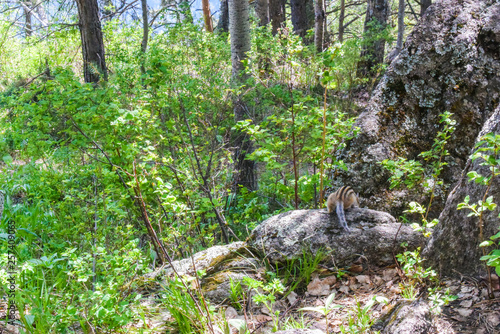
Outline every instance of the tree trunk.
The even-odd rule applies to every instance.
[[[244,66],[242,61],[246,59],[251,46],[250,41],[249,2],[246,0],[228,0],[229,10],[229,27],[231,39],[232,76],[234,81],[238,84],[242,84],[248,78],[244,73]],[[235,145],[237,148],[235,154],[236,172],[236,176],[234,184],[237,192],[240,186],[246,187],[250,191],[256,189],[255,168],[255,162],[245,158],[253,151],[253,144],[246,133],[238,131],[235,134]],[[235,122],[246,119],[246,108],[242,100],[241,96],[238,96],[234,106]]]
[[[24,1],[23,0],[22,5],[24,11],[25,19],[25,33],[26,37],[30,37],[32,34],[32,5],[30,1]]]
[[[399,0],[398,15],[398,31],[396,47],[398,55],[401,50],[402,50],[403,44],[405,25],[404,26],[405,8],[405,0]]]
[[[268,24],[269,22],[269,0],[257,0],[255,3],[255,9],[257,16],[259,20],[259,26],[264,26]]]
[[[249,3],[245,0],[228,0],[229,18],[229,29],[231,37],[231,49],[232,71],[233,80],[234,79],[241,82],[244,68],[242,61],[247,57],[246,53],[250,50],[250,33],[249,10]]]
[[[342,44],[344,37],[344,28],[345,10],[345,0],[341,0],[340,14],[339,17],[339,38],[338,36],[339,42],[341,42]]]
[[[304,39],[308,30],[312,28],[314,21],[315,12],[313,6],[313,0],[290,0],[291,12],[291,18],[293,27],[293,31],[298,35]]]
[[[103,39],[101,27],[101,23],[99,17],[99,10],[97,0],[77,0],[78,11],[79,15],[79,27],[81,35],[83,60],[84,78],[86,83],[87,82],[97,83],[102,75],[105,81],[107,78],[107,72],[105,60]]]
[[[221,0],[220,3],[220,12],[218,24],[216,29],[221,32],[228,32],[229,30],[229,21],[228,4],[228,0]]]
[[[315,46],[317,51],[319,52],[323,51],[324,35],[324,23],[325,19],[324,2],[323,0],[315,0]]]
[[[420,14],[422,16],[423,16],[427,8],[432,4],[432,0],[421,0],[420,5],[421,3]]]
[[[141,72],[143,76],[146,73],[145,66],[145,56],[147,48],[149,31],[148,11],[147,4],[147,0],[141,0],[142,9],[143,27],[143,36],[141,44],[142,57],[141,64]]]
[[[42,1],[38,0],[36,4],[36,11],[38,15],[39,20],[43,28],[48,26],[48,22],[46,13],[44,7],[45,4]]]
[[[285,19],[284,8],[283,4],[284,0],[269,0],[269,15],[272,26],[272,31],[273,35],[276,35],[279,29],[283,27],[283,24]]]
[[[377,65],[382,64],[384,59],[385,44],[385,40],[378,35],[386,28],[388,16],[390,11],[389,0],[368,0],[367,9],[364,27],[364,38],[365,42],[361,52],[361,59],[358,65],[358,69],[357,73],[358,77],[373,77],[376,73]]]
[[[202,0],[202,4],[204,19],[205,27],[206,31],[212,33],[213,31],[213,27],[210,9],[209,0]]]

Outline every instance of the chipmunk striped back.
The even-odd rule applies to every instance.
[[[359,202],[356,194],[353,189],[349,186],[343,186],[333,193],[329,195],[326,206],[327,204],[328,213],[332,213],[335,208],[341,226],[348,232],[350,232],[345,217],[344,209],[347,209],[351,207],[359,207]]]

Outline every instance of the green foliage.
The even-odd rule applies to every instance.
[[[369,301],[363,307],[360,302],[356,302],[356,304],[350,312],[348,317],[347,324],[340,325],[341,333],[367,333],[373,324],[375,320],[371,314],[371,309],[378,303],[388,304],[387,298],[378,296],[375,296]]]
[[[279,320],[280,310],[274,310],[273,307],[276,301],[276,296],[283,293],[285,291],[285,287],[282,283],[278,278],[273,278],[266,284],[260,281],[245,276],[243,280],[248,289],[247,295],[252,291],[255,293],[252,298],[256,304],[263,304],[272,316],[273,320],[273,330],[276,331],[280,329],[280,325]]]
[[[326,327],[326,328],[328,332],[329,324],[328,319],[328,315],[333,309],[337,309],[341,308],[341,306],[332,304],[333,301],[335,297],[335,293],[333,293],[329,295],[324,304],[324,306],[310,307],[308,307],[300,308],[299,311],[310,311],[319,313],[325,317]]]
[[[429,202],[426,208],[419,203],[413,202],[409,203],[410,208],[404,212],[408,213],[414,213],[420,216],[421,223],[412,223],[412,227],[417,231],[422,232],[425,237],[429,237],[431,233],[431,228],[438,224],[438,219],[427,220],[435,194],[438,188],[444,189],[445,187],[440,175],[447,163],[443,160],[449,153],[445,147],[452,134],[455,130],[456,121],[451,118],[452,114],[446,111],[440,115],[440,122],[443,128],[438,132],[430,150],[420,153],[419,156],[426,162],[425,167],[421,162],[400,157],[397,161],[387,159],[382,161],[380,164],[391,173],[390,182],[391,189],[405,185],[409,190],[417,186],[425,194],[429,195]]]
[[[266,164],[266,171],[261,175],[263,186],[260,190],[263,195],[284,208],[292,207],[294,191],[293,171],[289,166],[289,161],[293,159],[291,131],[295,132],[295,149],[298,153],[297,158],[303,171],[308,166],[318,166],[320,161],[322,137],[321,124],[322,112],[321,108],[311,107],[312,101],[310,97],[303,97],[294,94],[294,104],[283,113],[276,113],[268,117],[265,121],[258,125],[247,122],[240,122],[236,128],[243,129],[254,139],[258,146],[249,158]],[[325,174],[335,166],[342,166],[341,162],[336,161],[334,153],[343,147],[344,140],[352,137],[351,129],[354,122],[354,118],[348,118],[345,113],[336,110],[328,113],[327,118],[327,126],[326,151],[329,158]],[[309,172],[299,177],[299,200],[304,203],[309,203],[309,208],[314,202],[314,190],[319,180],[319,174]],[[295,124],[291,123],[291,113],[292,107],[295,114]]]
[[[474,181],[476,183],[486,187],[482,200],[475,203],[470,203],[470,197],[468,194],[462,202],[457,205],[457,210],[466,209],[471,211],[468,215],[469,217],[473,216],[479,218],[479,229],[480,247],[489,247],[495,245],[495,240],[500,238],[500,232],[490,237],[490,240],[483,240],[483,214],[488,211],[493,211],[497,208],[497,204],[493,202],[493,196],[487,196],[490,189],[496,176],[500,175],[500,134],[489,133],[479,140],[475,146],[476,150],[471,157],[472,162],[480,158],[480,165],[488,167],[489,173],[485,175],[480,174],[476,171],[471,171],[467,174],[470,182]],[[494,268],[498,275],[500,275],[500,248],[492,250],[487,256],[484,252],[481,260],[486,262],[486,265]]]
[[[306,286],[310,283],[312,274],[317,270],[320,262],[325,258],[326,254],[325,252],[321,250],[313,254],[310,252],[304,250],[303,253],[302,258],[287,260],[284,269],[277,268],[277,272],[282,274],[283,283],[286,285],[289,285],[288,292],[294,291],[297,287],[302,286]]]
[[[437,273],[430,267],[425,269],[422,265],[424,260],[420,255],[420,247],[416,251],[405,251],[404,253],[396,255],[396,257],[402,266],[401,268],[405,276],[404,280],[400,285],[403,297],[410,300],[415,300],[420,292],[420,288],[429,285],[428,292],[428,298],[432,304],[431,310],[438,314],[441,312],[441,307],[458,298],[450,294],[449,288],[443,292],[443,288],[440,286]]]
[[[231,277],[230,280],[230,299],[232,303],[232,304],[237,310],[241,310],[244,306],[240,302],[244,299],[245,293],[242,286],[241,281],[234,281]]]
[[[355,76],[360,46],[358,39],[349,39],[318,54],[287,29],[273,37],[269,26],[252,30],[252,50],[246,63],[251,78],[244,86],[236,87],[231,84],[230,47],[226,35],[208,34],[189,22],[154,31],[145,54],[140,51],[142,33],[139,20],[125,23],[115,18],[103,23],[109,80],[98,85],[84,84],[81,77],[81,46],[78,26],[69,25],[66,31],[56,25],[47,28],[48,38],[40,39],[36,32],[28,39],[12,38],[12,25],[0,24],[0,185],[6,196],[6,209],[0,225],[0,249],[6,254],[6,226],[10,221],[16,224],[16,256],[21,269],[16,277],[19,287],[16,303],[26,330],[36,333],[66,333],[79,326],[83,332],[123,332],[142,317],[137,290],[144,282],[138,278],[156,267],[159,257],[147,236],[145,221],[150,221],[169,254],[175,259],[222,242],[221,226],[232,230],[232,239],[243,239],[256,224],[269,216],[293,207],[294,181],[298,182],[299,208],[309,208],[316,205],[319,175],[316,169],[321,158],[323,97],[319,80],[326,78],[333,94],[326,97],[326,168],[323,177],[344,166],[334,155],[353,134],[350,99],[343,98],[359,81]],[[251,158],[258,162],[259,190],[234,189],[234,129],[245,129],[256,142],[256,149]],[[194,300],[176,289],[180,283],[173,281],[165,289],[165,304],[176,318],[181,332],[203,331],[211,314],[193,307]],[[280,274],[290,291],[309,281],[323,255],[319,252],[288,264]],[[257,301],[271,307],[277,294],[284,292],[277,280],[272,278]],[[232,96],[240,94],[252,120],[235,125]],[[231,291],[236,308],[247,291],[236,282]],[[0,272],[1,290],[5,290],[7,274]],[[290,166],[292,159],[298,167],[297,181]],[[295,137],[295,146],[291,147],[291,130]],[[226,329],[236,324],[228,320]]]
[[[173,324],[181,334],[204,333],[208,333],[209,331],[208,323],[209,323],[208,315],[201,310],[195,299],[191,298],[190,294],[188,294],[185,287],[178,279],[176,279],[167,281],[168,284],[164,287],[164,292],[162,295],[161,301],[169,311],[171,315],[175,320]],[[208,305],[207,307],[210,312],[213,312],[212,307]],[[206,302],[203,298],[201,302]]]
[[[396,161],[387,159],[381,162],[382,166],[391,172],[390,185],[390,189],[401,187],[403,183],[409,190],[417,186],[421,187],[428,193],[434,190],[434,186],[443,184],[439,177],[444,167],[448,164],[443,160],[449,153],[445,147],[449,139],[456,128],[456,121],[451,118],[452,114],[446,111],[442,114],[440,114],[441,118],[440,122],[443,127],[437,134],[433,144],[430,150],[420,153],[419,156],[428,164],[424,167],[421,162],[400,157]]]

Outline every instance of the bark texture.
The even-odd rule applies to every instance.
[[[209,0],[202,0],[202,7],[204,18],[205,28],[207,32],[213,32],[213,27],[211,15],[210,8]]]
[[[293,27],[293,31],[298,35],[303,38],[304,38],[308,30],[312,28],[314,24],[314,15],[313,0],[290,0],[291,14],[291,19]]]
[[[284,0],[269,0],[269,13],[270,19],[272,26],[272,32],[275,36],[278,31],[278,29],[282,28],[284,23],[285,18],[284,5]]]
[[[398,9],[398,30],[397,41],[396,45],[397,53],[399,54],[403,46],[404,33],[405,29],[404,19],[405,15],[405,0],[399,0]]]
[[[315,46],[317,51],[320,52],[323,50],[324,40],[324,26],[325,18],[324,1],[322,0],[315,0]]]
[[[247,77],[244,73],[244,64],[241,62],[247,58],[246,54],[250,49],[250,34],[249,11],[249,3],[245,0],[229,0],[229,25],[231,40],[232,78],[239,84],[244,83]],[[247,155],[253,152],[253,144],[248,135],[244,132],[235,132],[235,145],[236,149],[235,153],[236,171],[236,175],[234,184],[235,188],[234,191],[238,191],[240,186],[245,187],[251,191],[256,189],[255,162],[245,159]],[[235,123],[249,118],[246,112],[246,106],[239,95],[235,101],[234,107]]]
[[[145,56],[147,48],[149,33],[149,26],[148,15],[147,0],[141,0],[142,15],[143,27],[143,36],[141,44],[142,57],[141,64],[141,72],[143,76],[146,73],[145,66]]]
[[[259,26],[264,26],[268,24],[269,22],[269,0],[259,0],[255,1],[255,9],[257,16],[259,20]]]
[[[386,28],[388,16],[390,12],[390,4],[389,0],[367,0],[367,9],[364,26],[364,32],[365,44],[361,52],[361,60],[358,65],[358,71],[357,75],[360,77],[373,76],[377,65],[382,64],[384,59],[385,45],[385,40],[377,36]]]
[[[469,194],[471,204],[482,200],[487,187],[468,181],[467,172],[475,171],[484,176],[491,175],[488,166],[481,166],[482,160],[478,159],[473,162],[469,160],[459,182],[448,197],[445,207],[439,218],[440,223],[436,227],[425,250],[424,255],[433,267],[439,269],[440,273],[447,276],[460,274],[473,276],[477,276],[485,271],[484,263],[479,260],[482,255],[482,250],[479,246],[481,240],[479,234],[479,217],[468,217],[470,211],[465,209],[458,211],[457,206]],[[483,216],[484,223],[483,231],[485,240],[496,233],[500,227],[500,219],[498,218],[500,206],[493,211],[484,211]],[[484,125],[475,142],[485,135],[492,132],[500,135],[500,106]],[[500,193],[500,179],[497,175],[487,195],[493,197],[495,202],[499,205]]]
[[[249,11],[249,6],[248,1],[242,0],[228,0],[229,18],[229,25],[231,44],[232,77],[238,80],[244,69],[242,62],[246,58],[246,54],[250,49],[250,34]]]
[[[416,232],[408,225],[403,225],[397,234],[400,226],[392,216],[387,213],[361,208],[353,208],[345,211],[345,216],[352,233],[346,234],[340,225],[335,214],[327,214],[318,210],[294,210],[274,216],[261,223],[252,233],[247,243],[266,256],[273,263],[280,263],[303,257],[303,251],[315,253],[321,249],[329,248],[335,250],[332,254],[336,267],[348,266],[362,256],[372,265],[386,265],[394,262],[393,254],[403,251],[400,245],[403,240],[408,242],[410,250],[423,244],[423,238],[420,233]]]
[[[228,4],[228,0],[221,0],[220,3],[220,12],[218,24],[216,29],[221,32],[228,32],[229,30],[229,19]]]
[[[32,35],[32,30],[33,32],[32,25],[32,5],[30,1],[23,1],[21,4],[23,8],[25,17],[25,31],[26,37],[28,37]]]
[[[81,35],[83,60],[84,78],[85,82],[97,83],[102,76],[106,81],[107,77],[107,70],[105,60],[105,56],[102,31],[97,0],[77,0],[78,11],[79,15],[79,27]]]
[[[388,211],[397,216],[407,207],[405,200],[415,200],[426,203],[417,193],[412,199],[408,193],[388,190],[387,175],[377,163],[387,158],[394,159],[400,156],[415,160],[420,152],[430,150],[439,127],[439,115],[445,111],[452,111],[457,122],[457,129],[447,145],[450,155],[444,160],[448,163],[442,175],[446,184],[453,184],[458,181],[481,127],[498,105],[500,96],[500,26],[500,4],[492,0],[473,1],[442,0],[429,7],[427,13],[406,40],[403,50],[391,64],[382,78],[365,110],[356,121],[360,131],[358,136],[347,144],[346,148],[338,157],[347,162],[348,172],[339,171],[335,181],[337,187],[346,183],[354,185],[363,198],[370,199],[363,202],[370,207]],[[442,210],[446,194],[438,193],[433,205],[438,213]]]
[[[339,23],[339,34],[338,38],[340,42],[343,42],[344,30],[345,9],[345,0],[341,0],[340,6]]]

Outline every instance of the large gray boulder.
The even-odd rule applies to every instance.
[[[468,158],[469,153],[482,126],[498,105],[500,100],[500,2],[492,0],[438,0],[427,10],[425,15],[408,37],[401,52],[388,68],[375,90],[369,103],[355,124],[361,129],[358,137],[349,142],[339,157],[345,161],[348,168],[346,173],[339,169],[335,182],[339,185],[348,184],[356,188],[364,199],[363,205],[399,215],[406,207],[405,200],[411,200],[408,193],[388,191],[387,173],[376,163],[382,160],[402,156],[413,160],[422,152],[430,149],[439,129],[439,114],[448,111],[454,114],[453,118],[457,121],[457,129],[448,143],[450,154],[445,160],[448,164],[442,176],[449,185],[457,182]],[[439,213],[446,199],[444,192],[438,192],[433,206]],[[414,192],[414,199],[423,202],[419,194]]]
[[[475,203],[483,199],[487,186],[468,181],[467,172],[474,171],[485,176],[490,175],[489,166],[482,166],[483,160],[477,159],[473,162],[469,160],[460,180],[448,197],[445,207],[439,218],[440,223],[435,228],[428,244],[424,251],[424,257],[428,259],[430,264],[444,275],[466,275],[477,276],[485,271],[484,264],[479,260],[482,255],[482,250],[479,246],[480,242],[478,217],[469,217],[470,210],[457,210],[457,205],[462,202],[466,196],[470,195],[470,203]],[[500,205],[494,211],[487,211],[483,212],[484,228],[483,239],[487,239],[499,231],[500,223],[499,215]],[[489,133],[500,134],[500,107],[498,107],[494,114],[488,119],[476,140],[477,142],[485,135]],[[500,177],[496,176],[489,190],[488,196],[493,196],[495,203],[500,204]]]
[[[378,265],[386,265],[394,262],[393,255],[401,252],[400,242],[404,241],[408,242],[409,248],[413,249],[423,244],[423,239],[421,235],[415,232],[407,225],[402,226],[388,213],[359,208],[353,208],[346,211],[346,219],[351,230],[349,234],[340,227],[336,214],[327,214],[322,210],[299,210],[291,211],[274,216],[261,223],[252,233],[247,243],[264,255],[272,262],[282,262],[303,257],[303,251],[314,254],[320,250],[332,251],[330,259],[334,259],[336,266],[343,266],[348,265],[362,256],[371,264]]]

